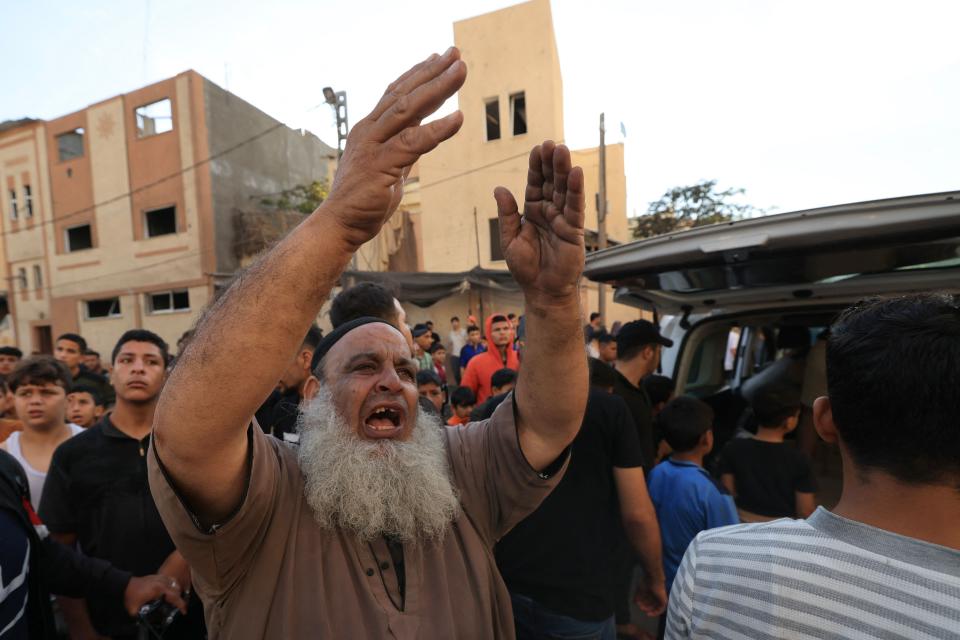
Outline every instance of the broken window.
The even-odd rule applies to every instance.
[[[85,130],[82,128],[78,128],[61,134],[56,137],[58,150],[59,161],[62,162],[76,158],[83,157],[84,153],[84,136]]]
[[[65,232],[65,248],[67,252],[79,251],[93,248],[92,235],[92,228],[90,223],[67,228]]]
[[[176,211],[175,207],[166,207],[145,212],[145,233],[146,237],[153,237],[177,233],[176,215]]]
[[[9,189],[10,211],[10,216],[11,220],[18,220],[18,206],[17,193],[15,189]]]
[[[120,303],[119,297],[117,297],[103,299],[89,300],[85,302],[86,314],[86,319],[109,318],[115,318],[122,317]]]
[[[513,135],[519,135],[527,133],[527,124],[525,104],[525,92],[520,92],[510,96],[510,104],[512,124]]]
[[[499,102],[498,98],[494,98],[485,102],[486,138],[487,142],[500,139],[500,123]]]
[[[172,102],[168,97],[164,99],[139,107],[135,111],[137,131],[138,138],[143,138],[173,130]]]

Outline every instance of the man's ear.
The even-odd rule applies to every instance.
[[[821,396],[814,401],[813,410],[813,419],[815,428],[820,437],[826,442],[832,444],[837,442],[839,438],[832,412],[832,405],[828,396]]]
[[[94,417],[98,419],[101,418],[104,413],[104,407],[100,405],[95,405],[94,413]]]
[[[704,432],[701,436],[700,442],[704,447],[705,451],[709,452],[713,449],[714,441],[714,436],[712,428]]]
[[[318,394],[320,387],[320,382],[315,376],[310,374],[304,383],[302,392],[303,400],[311,400]]]
[[[297,360],[300,366],[304,369],[309,369],[311,364],[314,353],[312,349],[302,349],[297,356]]]

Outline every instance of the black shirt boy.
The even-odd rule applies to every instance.
[[[735,481],[737,507],[757,515],[775,518],[784,517],[796,517],[796,492],[811,493],[816,492],[816,483],[809,460],[790,444],[761,441],[753,438],[736,438],[728,443],[722,451],[717,469],[720,474],[733,474]]]

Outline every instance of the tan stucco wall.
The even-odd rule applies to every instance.
[[[6,291],[11,317],[0,325],[0,344],[18,344],[28,354],[33,348],[31,326],[49,320],[49,268],[45,255],[45,239],[50,233],[51,202],[46,160],[45,126],[37,123],[12,130],[0,136],[0,212],[2,235],[0,245],[0,290]],[[15,221],[10,219],[11,208],[9,191],[12,187],[17,192],[19,218]],[[27,218],[23,194],[25,185],[30,185],[33,217]],[[23,288],[16,277],[20,268],[26,269],[27,287]],[[42,283],[38,288],[34,268],[41,268]]]

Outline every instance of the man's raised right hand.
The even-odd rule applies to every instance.
[[[325,208],[345,232],[345,237],[353,250],[374,237],[400,203],[404,179],[418,158],[455,134],[462,125],[463,117],[459,111],[424,125],[420,122],[430,115],[461,87],[466,77],[466,68],[457,49],[452,47],[442,55],[432,55],[403,74],[390,85],[373,111],[354,126],[350,133]]]

